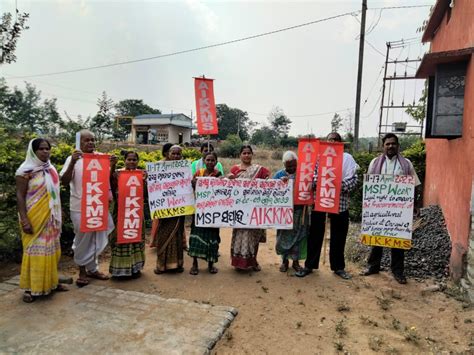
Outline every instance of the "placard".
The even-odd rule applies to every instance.
[[[144,171],[140,170],[124,170],[118,172],[118,207],[117,230],[117,244],[133,243],[142,242],[143,215],[144,197],[143,193],[144,177]]]
[[[110,182],[110,155],[101,154],[83,153],[83,163],[82,190],[81,209],[81,221],[80,232],[104,231],[108,229],[108,219],[109,201],[108,201]]]
[[[192,181],[191,164],[188,160],[178,160],[174,161],[164,161],[153,163],[147,163],[147,182],[149,206],[152,219],[173,217],[194,214],[194,195],[191,182]]]
[[[412,176],[398,175],[364,174],[361,234],[361,242],[366,245],[405,249],[411,249],[412,230],[415,184],[415,178]]]
[[[225,227],[255,229],[273,228],[282,229],[293,229],[293,181],[284,182],[279,179],[270,179],[266,180],[256,179],[224,179],[203,177],[196,180],[196,209],[195,222],[197,227]]]
[[[294,205],[312,205],[314,202],[313,179],[315,166],[319,151],[319,140],[315,138],[300,138],[298,145],[298,162],[295,181],[294,200]]]

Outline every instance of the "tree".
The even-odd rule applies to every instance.
[[[237,108],[232,108],[224,104],[217,104],[216,107],[219,131],[217,138],[225,140],[229,134],[235,134],[239,136],[242,141],[249,139],[251,127],[255,124],[249,119],[247,112],[241,110]]]
[[[406,109],[406,113],[410,115],[414,120],[420,124],[423,122],[426,116],[426,115],[427,96],[428,92],[425,86],[422,92],[422,94],[419,100],[417,105],[408,105],[408,108]]]
[[[114,132],[114,114],[113,112],[114,104],[112,99],[109,99],[105,91],[102,94],[101,98],[98,99],[97,105],[99,109],[96,115],[92,118],[90,128],[95,134],[99,142],[102,142],[106,136],[113,136]]]
[[[146,104],[140,99],[125,99],[127,100],[122,100],[115,104],[115,108],[118,121],[118,126],[117,123],[114,127],[114,131],[113,136],[118,139],[123,140],[130,134],[131,130],[131,119],[120,119],[120,116],[126,116],[133,117],[138,116],[144,114],[161,114],[161,110],[153,108]]]
[[[253,144],[265,145],[269,146],[274,147],[279,145],[280,137],[278,137],[277,133],[273,128],[264,125],[260,128],[255,130],[253,134],[252,135],[250,142]]]
[[[25,25],[27,20],[29,17],[29,13],[19,13],[17,9],[17,14],[16,19],[14,23],[12,23],[13,17],[11,13],[3,13],[0,23],[0,65],[6,63],[8,64],[16,61],[15,53],[17,41],[20,36],[21,32],[28,29],[29,27]]]
[[[75,119],[70,118],[65,112],[66,118],[62,123],[61,130],[58,135],[59,140],[65,142],[69,144],[74,145],[76,137],[77,132],[83,129],[90,129],[90,124],[91,118],[89,117],[84,120],[80,115]]]
[[[271,111],[268,117],[269,122],[271,127],[276,133],[280,137],[284,137],[288,135],[292,121],[285,115],[283,110],[276,105]]]
[[[34,133],[52,136],[57,134],[63,123],[62,119],[57,110],[56,99],[51,99],[41,100],[41,92],[36,89],[32,84],[26,83],[26,89],[23,91],[16,87],[12,91],[7,85],[3,77],[0,81],[0,124],[9,132],[13,132]]]
[[[344,119],[337,113],[335,113],[331,121],[331,132],[339,132],[339,131],[343,125],[343,121]]]

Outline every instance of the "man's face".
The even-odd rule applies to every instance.
[[[399,146],[398,142],[397,142],[396,138],[387,138],[383,144],[384,152],[390,158],[397,154],[398,154]]]
[[[83,133],[80,140],[81,150],[84,153],[91,153],[94,151],[95,147],[95,136],[90,133]]]

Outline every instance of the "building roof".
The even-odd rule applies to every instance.
[[[416,78],[426,78],[434,74],[436,70],[436,66],[439,64],[449,63],[469,60],[469,59],[474,52],[474,47],[470,47],[457,50],[446,51],[440,52],[436,52],[425,54],[419,67],[416,74]]]
[[[148,114],[136,116],[132,121],[132,125],[171,125],[188,128],[193,128],[193,123],[191,118],[184,114],[180,113],[175,113],[171,114]]]
[[[444,17],[445,12],[447,11],[450,5],[451,0],[438,0],[432,9],[430,17],[424,31],[422,38],[422,42],[424,43],[428,42],[432,40],[440,24]]]

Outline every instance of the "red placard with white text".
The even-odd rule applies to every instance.
[[[298,145],[298,162],[295,181],[294,194],[294,205],[310,205],[314,203],[314,194],[312,186],[315,165],[318,156],[319,140],[315,138],[300,138]]]
[[[314,210],[329,213],[339,213],[339,208],[340,196],[342,185],[342,172],[344,148],[344,144],[340,142],[320,142],[319,147],[318,176]]]
[[[201,78],[195,78],[195,91],[196,111],[198,134],[205,135],[218,134],[218,129],[215,102],[213,88],[213,79]]]
[[[143,214],[144,198],[143,199],[144,185],[144,172],[140,170],[125,170],[118,173],[118,207],[117,230],[117,243],[120,244],[141,242],[142,240]]]
[[[82,192],[81,209],[81,221],[80,232],[106,231],[108,229],[109,191],[110,181],[109,183],[110,171],[110,156],[105,154],[101,154],[83,153],[83,160]]]

